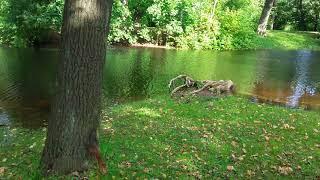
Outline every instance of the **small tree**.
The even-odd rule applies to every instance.
[[[50,174],[54,173],[61,174],[68,173],[74,171],[81,171],[88,168],[88,161],[92,153],[99,157],[97,134],[97,129],[99,125],[101,106],[102,80],[106,49],[105,41],[108,31],[112,4],[112,0],[65,0],[62,32],[62,38],[61,61],[59,62],[58,73],[56,81],[56,92],[51,110],[51,115],[49,119],[47,136],[41,160],[41,166],[44,174]]]

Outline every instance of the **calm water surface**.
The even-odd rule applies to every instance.
[[[303,107],[309,109],[320,110],[320,52],[304,50],[298,51],[263,50],[255,51],[226,51],[222,52],[206,51],[182,51],[158,49],[151,49],[117,48],[108,50],[105,70],[104,87],[104,96],[111,102],[122,102],[146,98],[155,95],[168,93],[167,84],[172,77],[181,74],[187,74],[196,79],[230,79],[235,82],[238,94],[247,96],[251,100],[257,102],[267,102],[285,105],[289,107]],[[58,52],[54,50],[45,50],[0,48],[0,124],[21,125],[27,127],[37,127],[45,123],[48,115],[51,95],[55,92],[52,87],[56,65],[59,60]]]

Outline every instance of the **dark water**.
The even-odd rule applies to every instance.
[[[158,49],[139,49],[117,48],[108,50],[105,72],[104,87],[104,95],[110,102],[142,99],[157,94],[168,94],[167,83],[173,77],[180,74],[187,74],[196,79],[231,79],[237,85],[237,93],[246,96],[253,101],[260,102],[267,102],[285,105],[291,107],[303,107],[316,110],[320,110],[320,52],[303,50],[299,51],[281,51],[273,50],[245,51],[226,51],[222,52],[206,51],[181,51]],[[50,95],[55,91],[52,87],[56,65],[59,60],[57,50],[44,50],[0,48],[0,124],[9,124],[36,127],[46,122],[50,103]]]

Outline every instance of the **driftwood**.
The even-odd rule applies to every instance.
[[[176,77],[172,79],[171,79],[168,86],[171,93],[171,96],[192,96],[196,95],[203,96],[218,96],[224,94],[229,94],[234,92],[234,83],[230,80],[217,80],[219,81],[207,80],[199,81],[192,78],[186,75],[180,75]],[[182,80],[183,84],[177,85],[177,81],[180,81],[178,80]]]

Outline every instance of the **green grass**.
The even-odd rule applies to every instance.
[[[94,169],[82,175],[87,177],[104,179],[117,178],[154,178],[163,179],[182,178],[186,179],[195,178],[236,178],[245,179],[250,178],[255,179],[259,177],[273,179],[315,179],[320,176],[320,116],[319,112],[306,111],[262,104],[255,104],[242,97],[227,97],[219,99],[200,99],[187,102],[177,102],[164,95],[149,99],[110,107],[104,110],[102,125],[100,132],[101,147],[102,153],[107,163],[109,172],[107,176],[103,176]],[[0,165],[6,168],[1,177],[17,179],[19,176],[23,179],[39,178],[38,163],[46,130],[27,130],[1,127],[0,131],[2,135],[0,154]]]
[[[258,41],[256,44],[256,48],[259,49],[287,49],[291,50],[304,49],[316,50],[320,50],[320,35],[319,33],[311,32],[299,32],[277,31],[269,31],[267,35],[267,37],[258,37]]]

